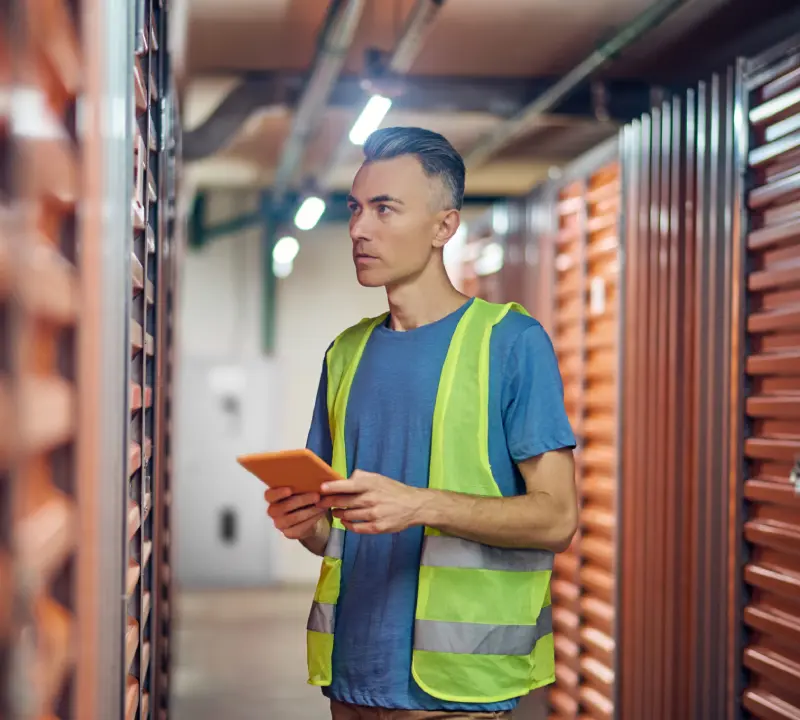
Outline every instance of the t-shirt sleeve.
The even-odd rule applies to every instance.
[[[553,345],[544,328],[537,324],[526,329],[515,340],[507,360],[503,386],[503,419],[509,453],[516,463],[554,450],[576,447],[576,440],[567,415],[564,403],[563,385]]]
[[[332,443],[328,416],[327,401],[327,361],[323,360],[322,370],[317,393],[311,424],[307,440],[306,447],[327,463],[332,463]]]

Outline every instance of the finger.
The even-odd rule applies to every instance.
[[[320,517],[316,516],[295,525],[282,531],[284,536],[290,539],[298,539],[307,536],[314,528]]]
[[[361,508],[359,509],[334,509],[332,514],[343,521],[352,522],[357,522],[374,521],[376,518],[374,508]]]
[[[363,489],[357,480],[332,480],[329,482],[323,483],[319,490],[324,495],[333,495],[337,493],[341,493],[348,494],[361,492]]]
[[[330,508],[349,508],[366,507],[371,504],[370,498],[365,494],[359,495],[332,495],[322,497],[318,504],[319,507]]]
[[[292,492],[291,488],[285,487],[280,488],[269,488],[265,491],[264,496],[265,500],[270,504],[287,498],[291,496]]]
[[[316,506],[320,499],[319,494],[307,493],[292,496],[269,506],[267,513],[272,517],[289,514],[301,508],[312,506]]]
[[[312,520],[315,522],[324,515],[324,511],[315,507],[307,507],[288,514],[278,516],[273,518],[276,528],[285,531]]]
[[[360,534],[380,534],[382,531],[375,522],[355,522],[343,521],[343,524],[347,530]]]

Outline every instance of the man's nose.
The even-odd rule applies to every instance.
[[[369,238],[369,221],[366,213],[360,213],[360,214],[352,218],[350,224],[350,235],[353,240],[365,238]]]

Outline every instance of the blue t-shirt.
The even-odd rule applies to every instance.
[[[332,685],[324,691],[331,699],[356,705],[415,710],[505,711],[513,709],[519,700],[484,705],[449,703],[432,697],[419,688],[411,676],[412,641],[423,527],[414,527],[399,533],[376,535],[347,534],[342,565],[341,589],[336,611]],[[354,379],[348,403],[345,425],[348,471],[359,470],[377,473],[418,488],[428,486],[433,411],[442,367],[453,332],[470,303],[437,322],[406,332],[393,331],[387,324],[376,328],[368,342]],[[504,497],[525,493],[524,482],[515,463],[555,449],[575,447],[575,439],[564,409],[562,383],[551,341],[538,321],[512,311],[494,328],[490,348],[489,454],[493,475]],[[307,446],[330,463],[332,452],[327,410],[327,370],[324,365]]]

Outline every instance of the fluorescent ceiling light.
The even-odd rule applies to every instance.
[[[272,255],[274,262],[282,265],[293,262],[299,251],[299,243],[294,237],[286,236],[277,241],[273,249]]]
[[[272,267],[273,273],[276,277],[280,279],[284,279],[290,275],[293,269],[293,262],[285,263],[281,263],[277,262],[273,259]]]
[[[373,95],[367,103],[359,117],[354,124],[350,132],[349,137],[350,142],[356,145],[363,145],[370,134],[378,128],[392,105],[392,100],[380,95]]]
[[[305,231],[310,230],[315,227],[325,210],[326,206],[325,201],[318,197],[313,196],[305,199],[296,213],[294,221],[296,226],[300,229]]]

